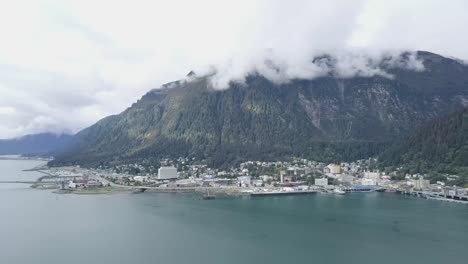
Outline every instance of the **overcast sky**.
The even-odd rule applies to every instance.
[[[215,81],[221,89],[229,79],[241,79],[248,71],[259,70],[266,59],[281,67],[285,78],[312,78],[317,70],[310,63],[310,57],[325,52],[334,52],[347,59],[347,53],[375,56],[383,52],[407,50],[426,50],[468,60],[468,0],[353,0],[333,1],[233,0],[227,1],[181,0],[153,1],[51,0],[0,0],[0,138],[9,138],[37,132],[75,132],[92,124],[103,117],[121,112],[149,90],[167,82],[182,78],[191,70],[206,72],[214,67],[220,73]],[[346,68],[357,61],[352,59],[345,62]]]

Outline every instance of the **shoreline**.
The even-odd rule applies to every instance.
[[[95,195],[100,195],[120,193],[141,193],[145,192],[168,193],[190,193],[203,195],[207,193],[214,195],[241,196],[259,197],[274,196],[289,196],[301,194],[311,194],[328,192],[313,186],[309,186],[307,190],[292,190],[290,191],[284,190],[280,187],[271,187],[261,190],[257,188],[245,188],[236,186],[210,187],[195,186],[193,187],[166,187],[144,186],[134,186],[120,185],[109,181],[98,175],[90,176],[95,180],[99,181],[109,186],[104,187],[72,188],[61,188],[57,180],[64,179],[77,176],[62,175],[47,171],[50,169],[47,165],[43,164],[23,171],[37,171],[44,176],[37,178],[30,188],[41,190],[53,190],[52,193],[59,194]],[[454,202],[462,204],[468,204],[468,202],[442,197],[422,197],[430,200],[445,201],[450,202]],[[42,181],[48,179],[53,181]]]

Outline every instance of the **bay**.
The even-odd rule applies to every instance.
[[[448,203],[384,193],[362,193],[343,195],[318,194],[307,196],[275,197],[219,197],[215,200],[205,201],[196,194],[169,194],[148,192],[140,194],[121,193],[106,195],[57,195],[48,190],[35,190],[24,184],[0,184],[0,263],[159,263],[376,263],[439,263],[455,261],[461,263],[465,261],[468,242],[468,205]],[[37,172],[21,171],[39,165],[38,161],[0,160],[0,180],[30,180],[42,176]]]

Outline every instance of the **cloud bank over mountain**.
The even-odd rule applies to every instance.
[[[218,72],[212,81],[217,88],[224,88],[230,80],[242,80],[249,72],[258,72],[275,81],[282,82],[292,78],[314,78],[331,72],[340,76],[387,74],[378,67],[383,57],[389,54],[397,54],[404,50],[427,50],[468,60],[468,51],[466,47],[468,18],[464,13],[468,8],[468,3],[462,0],[444,1],[439,0],[391,1],[366,0],[298,1],[261,0],[217,1],[212,0],[136,1],[41,0],[36,1],[20,0],[0,3],[0,87],[0,139],[38,132],[76,132],[103,117],[123,110],[148,90],[167,82],[182,78],[190,70],[200,73]],[[325,54],[333,55],[333,70],[326,64],[312,59]],[[399,60],[390,62],[397,66],[421,70],[421,63],[411,59],[409,64],[399,65]]]

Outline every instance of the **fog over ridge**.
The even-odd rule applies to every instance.
[[[327,1],[301,0],[282,1],[278,0],[245,0],[229,1],[211,0],[135,1],[47,0],[17,0],[0,2],[0,81],[0,138],[10,138],[38,132],[76,132],[109,115],[121,112],[148,91],[163,84],[183,78],[192,69],[199,75],[214,73],[211,84],[218,89],[225,89],[230,80],[242,82],[249,73],[256,72],[279,84],[292,79],[311,79],[329,74],[342,78],[353,76],[392,76],[381,67],[382,61],[392,67],[401,67],[413,70],[422,70],[421,62],[410,56],[408,61],[397,60],[398,55],[405,51],[424,50],[464,60],[468,59],[468,49],[466,49],[468,17],[465,13],[468,8],[468,2],[463,0],[444,1],[440,0],[387,1],[373,0],[333,0]],[[325,55],[333,57],[328,61],[313,59]],[[383,60],[390,55],[396,60]]]
[[[311,80],[319,77],[330,76],[337,78],[365,77],[380,76],[388,78],[394,77],[387,69],[397,68],[415,71],[424,71],[424,60],[417,58],[417,51],[386,51],[370,53],[361,50],[359,51],[336,51],[325,54],[317,55],[306,62],[300,65],[288,62],[287,59],[271,59],[267,57],[255,64],[240,69],[235,69],[234,62],[231,61],[219,66],[212,66],[209,70],[201,71],[202,75],[208,75],[212,85],[216,89],[227,89],[231,81],[243,83],[248,75],[254,74],[258,74],[277,84],[286,83],[294,79]]]

